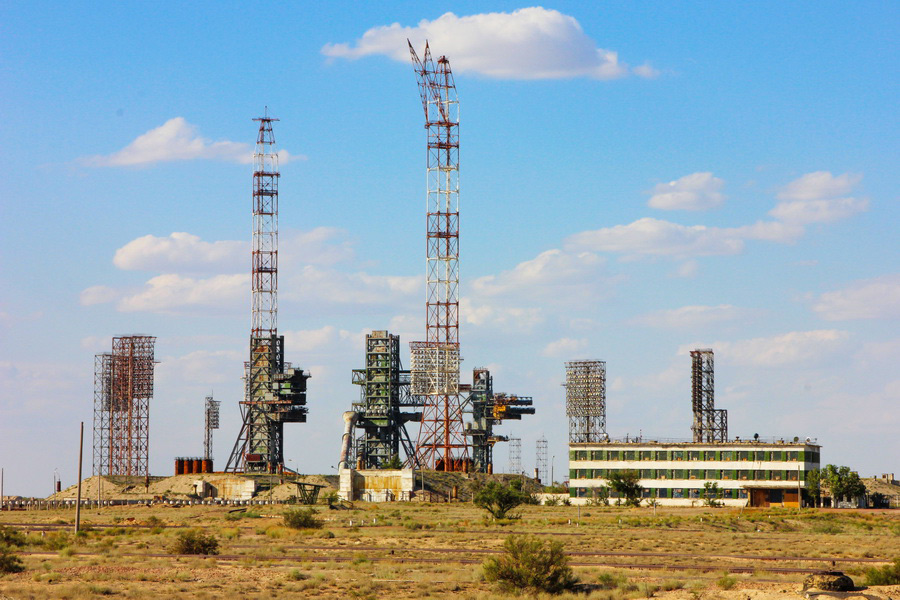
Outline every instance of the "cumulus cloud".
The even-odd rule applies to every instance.
[[[501,12],[477,14],[461,17],[449,12],[434,20],[421,20],[416,27],[402,26],[398,23],[371,28],[353,45],[345,43],[327,44],[321,49],[324,55],[334,58],[356,59],[371,55],[384,55],[399,61],[409,61],[408,38],[418,51],[427,40],[436,51],[449,57],[454,71],[478,73],[490,77],[504,79],[554,79],[584,77],[607,80],[627,76],[630,67],[620,62],[615,51],[600,48],[584,31],[576,19],[560,12],[539,7],[517,9],[510,13]],[[660,73],[647,63],[632,70],[638,76],[651,78]]]
[[[606,262],[604,258],[590,252],[569,252],[558,249],[552,249],[541,253],[533,259],[522,262],[512,269],[496,275],[483,276],[474,280],[471,285],[473,293],[480,296],[492,297],[502,295],[530,296],[534,297],[547,295],[559,301],[563,301],[583,293],[585,285],[595,287],[598,280],[603,279]]]
[[[828,223],[846,219],[868,209],[868,200],[864,198],[841,197],[851,192],[861,179],[861,175],[847,173],[837,176],[825,171],[819,171],[804,175],[783,187],[776,196],[782,201],[768,214],[787,223],[805,224],[810,223]]]
[[[893,319],[900,318],[900,274],[892,274],[872,279],[860,280],[843,289],[822,294],[813,306],[813,310],[823,318],[830,321],[866,319]]]
[[[253,149],[246,143],[227,141],[212,141],[199,135],[196,126],[189,123],[182,117],[175,117],[162,125],[139,136],[124,148],[111,154],[94,156],[83,159],[83,164],[98,167],[140,166],[162,162],[204,159],[248,164],[252,162]],[[292,156],[282,149],[278,154],[281,163],[286,163]]]
[[[576,355],[588,347],[588,341],[585,339],[576,339],[565,337],[551,342],[546,345],[542,351],[542,355],[548,357],[562,357],[574,360]]]
[[[117,310],[121,312],[135,312],[142,311],[169,314],[192,310],[231,309],[244,308],[250,281],[249,274],[218,275],[208,278],[195,278],[174,274],[163,274],[150,279],[141,288],[117,290],[106,286],[94,286],[81,292],[81,303],[86,306],[105,303],[115,303]]]
[[[717,359],[732,364],[763,367],[791,367],[813,363],[823,359],[840,350],[849,336],[847,332],[836,330],[793,331],[781,335],[728,342],[722,341],[711,344],[683,346],[678,351],[683,354],[698,347],[712,347],[716,353]]]
[[[726,304],[715,306],[686,306],[675,309],[655,311],[635,318],[633,322],[646,326],[671,329],[688,328],[692,329],[709,325],[719,324],[740,319],[746,315],[746,311],[740,308]]]
[[[657,184],[653,190],[653,194],[647,204],[651,207],[664,210],[705,210],[719,206],[725,201],[725,195],[720,192],[724,184],[723,180],[713,176],[712,172],[697,172],[666,183]]]
[[[159,271],[170,271],[174,270],[191,272],[226,271],[233,272],[249,261],[250,244],[246,242],[234,241],[205,242],[198,236],[183,232],[175,232],[166,237],[148,235],[137,238],[117,250],[113,259],[114,266],[124,270]]]

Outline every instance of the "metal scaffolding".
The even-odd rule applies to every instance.
[[[544,485],[552,485],[552,481],[548,483],[548,443],[546,438],[543,435],[536,443],[536,472],[538,480]]]
[[[533,398],[503,393],[493,393],[493,379],[489,370],[482,368],[473,370],[473,381],[466,405],[472,414],[472,421],[466,424],[466,433],[470,437],[474,472],[493,473],[493,447],[495,443],[509,441],[508,437],[494,434],[493,427],[500,424],[505,420],[521,420],[523,415],[534,414]]]
[[[205,399],[205,416],[204,439],[204,460],[212,462],[213,457],[213,430],[219,429],[220,402],[213,399],[213,396],[207,396]]]
[[[442,55],[435,63],[426,42],[424,57],[421,61],[410,43],[409,49],[416,72],[425,115],[425,126],[427,130],[427,186],[426,209],[427,214],[426,271],[426,341],[411,343],[411,369],[413,394],[423,395],[423,414],[415,451],[418,462],[423,467],[448,471],[469,469],[468,447],[463,425],[462,404],[459,385],[458,291],[459,223],[459,107],[454,80],[448,59]]]
[[[597,360],[579,360],[565,363],[566,369],[566,412],[569,424],[569,443],[592,443],[607,440],[606,423],[606,362]]]
[[[521,438],[517,437],[510,437],[508,441],[508,473],[513,474],[522,474],[521,451]]]
[[[278,473],[284,470],[283,433],[284,423],[306,422],[306,390],[309,374],[300,369],[294,369],[284,361],[284,337],[277,334],[278,228],[278,184],[280,176],[272,123],[279,120],[267,115],[253,120],[260,123],[254,161],[253,186],[253,216],[251,298],[251,327],[249,365],[246,369],[245,397],[241,402],[242,426],[225,470],[264,473]]]
[[[714,355],[712,349],[698,349],[690,352],[692,363],[692,407],[693,417],[692,430],[694,442],[726,442],[728,438],[727,410],[722,409],[715,409],[714,394]]]
[[[136,335],[115,337],[112,341],[112,352],[95,355],[94,392],[93,472],[96,475],[112,475],[132,477],[149,477],[149,405],[153,395],[155,337]]]
[[[361,387],[360,401],[352,406],[357,416],[353,425],[362,432],[355,440],[356,464],[368,469],[379,469],[394,461],[410,461],[415,459],[415,451],[406,429],[406,422],[417,421],[422,417],[420,412],[402,410],[414,407],[418,404],[410,395],[410,372],[403,369],[400,359],[400,338],[385,331],[372,331],[366,338],[366,351],[365,368],[353,370],[353,383]],[[402,447],[403,456],[399,455]]]

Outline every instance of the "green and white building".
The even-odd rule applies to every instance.
[[[569,484],[571,500],[573,504],[588,504],[600,493],[601,488],[608,488],[608,478],[611,473],[630,470],[639,473],[643,503],[657,502],[661,505],[676,506],[700,506],[704,504],[706,482],[715,482],[720,493],[718,500],[726,506],[775,506],[798,507],[803,499],[807,472],[820,468],[820,446],[808,438],[804,442],[795,437],[793,441],[775,440],[734,440],[706,443],[675,441],[612,440],[599,442],[569,444]],[[615,503],[615,494],[609,489],[610,502]]]

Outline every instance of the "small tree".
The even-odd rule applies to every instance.
[[[711,507],[716,507],[722,505],[720,499],[722,495],[722,490],[719,489],[717,482],[711,481],[707,481],[704,485],[704,504]]]
[[[547,543],[537,538],[522,536],[509,536],[504,543],[504,553],[499,556],[487,559],[483,565],[485,579],[490,582],[496,582],[506,591],[526,590],[553,593],[559,593],[572,587],[577,581],[568,563],[568,557],[563,551],[563,544],[555,540]]]
[[[323,522],[316,518],[318,513],[312,507],[290,510],[286,511],[283,516],[284,524],[289,527],[295,529],[317,529],[322,527]]]
[[[215,555],[219,553],[217,538],[211,534],[206,534],[200,529],[189,529],[178,534],[172,548],[172,552],[176,554],[192,554]]]
[[[504,485],[492,480],[474,494],[473,501],[475,505],[488,511],[494,518],[499,519],[507,518],[509,511],[530,500],[530,494],[522,490],[522,482],[518,480],[513,480]]]
[[[398,470],[403,468],[403,463],[400,459],[398,455],[394,454],[382,464],[381,469],[386,470]]]
[[[595,506],[609,506],[609,488],[606,486],[601,486],[592,489],[592,496],[589,501],[589,504]]]
[[[821,498],[823,475],[819,469],[812,469],[806,473],[805,480],[806,490],[809,497],[813,502],[815,507],[821,507]]]
[[[614,471],[608,476],[609,487],[616,492],[619,497],[616,502],[617,505],[621,504],[621,499],[624,498],[626,506],[639,506],[642,488],[640,484],[640,474],[634,470],[625,470],[623,471]]]

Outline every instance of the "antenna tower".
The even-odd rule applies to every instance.
[[[213,399],[212,395],[205,397],[205,424],[204,447],[204,460],[208,461],[212,461],[213,457],[213,430],[218,429],[219,425],[220,402]]]
[[[536,443],[536,470],[539,481],[544,485],[552,485],[552,481],[548,483],[548,445],[546,437],[542,436]]]
[[[254,118],[259,123],[258,139],[254,156],[251,300],[251,326],[249,362],[245,367],[245,397],[241,404],[243,424],[225,470],[265,473],[278,473],[284,470],[283,435],[284,422],[306,422],[306,382],[309,374],[284,362],[284,337],[277,334],[278,226],[278,184],[280,176],[272,124],[279,119],[269,117]]]
[[[469,468],[468,446],[463,424],[462,403],[459,386],[458,290],[459,282],[459,105],[454,81],[448,58],[441,56],[435,64],[426,41],[424,59],[420,60],[410,42],[409,49],[417,76],[419,90],[423,105],[427,135],[427,184],[426,207],[427,216],[426,271],[426,342],[411,342],[411,365],[412,393],[423,397],[423,412],[416,448],[415,462],[422,467],[446,471],[463,471]]]

